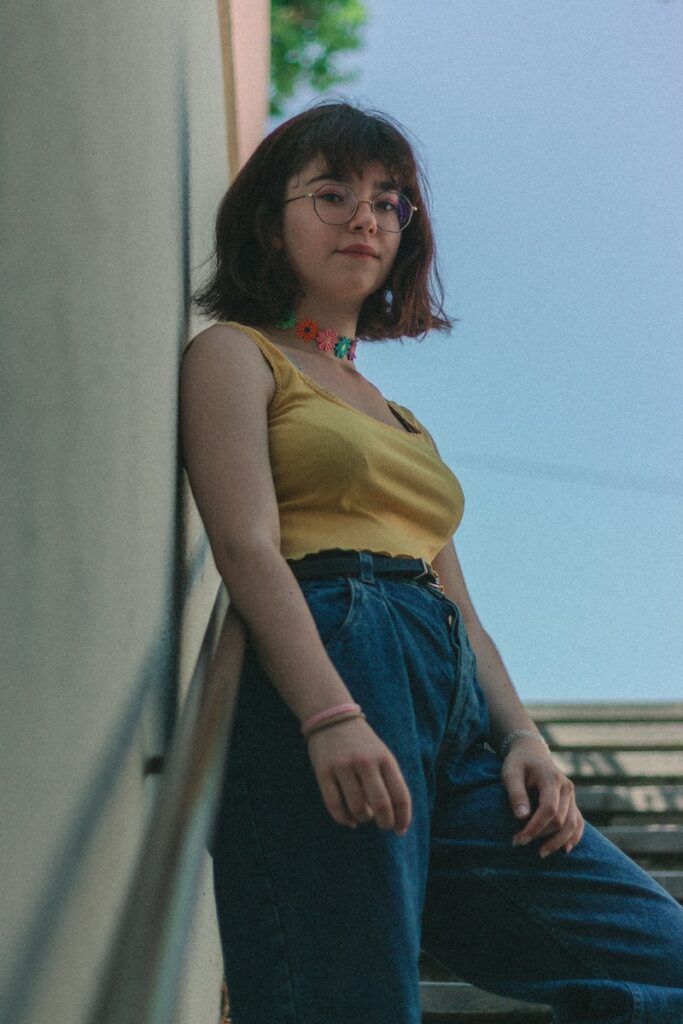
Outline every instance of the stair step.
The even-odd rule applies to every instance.
[[[683,751],[646,751],[638,750],[592,751],[553,751],[553,758],[560,769],[575,781],[586,779],[604,779],[611,782],[628,781],[636,779],[666,779],[676,782],[683,779]]]
[[[612,842],[622,850],[630,855],[647,854],[681,854],[683,864],[683,826],[672,824],[660,825],[622,826],[604,826],[599,830]]]
[[[578,785],[576,790],[578,805],[585,814],[607,811],[614,813],[624,812],[637,813],[683,813],[683,785],[660,784],[631,786],[617,785]]]
[[[525,707],[536,723],[549,722],[596,722],[600,721],[623,722],[633,721],[640,722],[660,721],[669,722],[677,720],[683,722],[683,702],[634,702],[620,703],[608,702],[551,704],[543,702],[526,702]]]
[[[424,1020],[432,1021],[434,1015],[443,1016],[443,1021],[476,1020],[493,1024],[497,1016],[501,1020],[519,1022],[528,1020],[538,1024],[553,1021],[549,1008],[535,1003],[521,1002],[487,992],[463,982],[436,982],[420,982],[420,990]]]
[[[593,722],[588,720],[580,722],[539,722],[539,729],[552,749],[563,750],[646,750],[683,749],[683,722],[668,721],[654,722],[613,722],[605,721]]]
[[[649,872],[650,876],[654,879],[677,900],[683,900],[683,871],[679,870],[654,870]]]

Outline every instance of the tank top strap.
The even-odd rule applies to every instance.
[[[260,350],[264,358],[270,367],[275,380],[276,390],[278,394],[282,389],[296,380],[295,364],[273,343],[261,332],[255,328],[235,321],[219,321],[217,322],[237,330],[251,338]]]

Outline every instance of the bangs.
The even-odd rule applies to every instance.
[[[353,176],[361,176],[369,163],[380,163],[386,170],[394,187],[414,193],[417,187],[417,169],[410,147],[402,136],[386,119],[386,114],[380,119],[354,108],[342,107],[330,111],[329,115],[308,125],[299,140],[297,152],[298,160],[293,172],[299,171],[310,161],[319,156],[332,177],[343,180]]]

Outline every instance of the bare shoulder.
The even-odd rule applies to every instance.
[[[188,347],[181,366],[179,423],[182,458],[197,506],[206,528],[219,571],[226,553],[254,537],[268,537],[279,544],[278,514],[269,455],[268,430],[268,405],[275,388],[273,376],[252,337],[237,329],[218,323],[197,334]]]
[[[253,395],[258,393],[265,396],[266,404],[270,402],[276,390],[274,375],[267,365],[258,346],[247,333],[229,325],[218,323],[210,326],[193,337],[184,351],[181,364],[181,389],[185,390],[196,380],[220,382],[222,387],[236,393],[243,393],[245,389]]]

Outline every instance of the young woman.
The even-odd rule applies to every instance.
[[[218,568],[249,636],[222,798],[212,843],[217,909],[234,1024],[419,1024],[418,956],[422,947],[466,980],[497,992],[553,1005],[557,1022],[616,1024],[683,1021],[683,912],[667,893],[582,819],[571,782],[557,769],[472,606],[451,537],[463,514],[463,493],[426,429],[407,408],[386,399],[355,367],[356,339],[369,343],[451,326],[439,305],[430,225],[420,171],[406,137],[391,120],[344,104],[322,104],[281,125],[262,143],[229,188],[217,215],[215,269],[197,304],[218,321],[195,337],[182,362],[181,423],[185,464]]]

